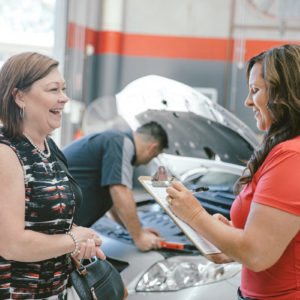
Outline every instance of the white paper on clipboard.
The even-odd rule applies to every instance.
[[[139,176],[139,180],[148,192],[153,196],[155,200],[166,212],[181,229],[199,250],[201,252],[205,255],[212,254],[221,253],[219,249],[215,247],[215,246],[200,235],[195,231],[191,227],[176,216],[169,208],[168,204],[166,200],[167,195],[166,191],[166,187],[153,187],[152,184],[151,177],[143,176]]]

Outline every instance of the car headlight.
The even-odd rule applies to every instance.
[[[142,277],[139,281],[136,287],[136,291],[144,292],[147,291],[173,291],[185,288],[208,284],[223,280],[232,277],[241,271],[241,264],[238,263],[216,264],[201,256],[194,257],[184,256],[177,256],[158,262],[149,269]]]

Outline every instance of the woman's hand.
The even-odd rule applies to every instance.
[[[169,206],[173,213],[181,219],[188,224],[191,224],[204,210],[204,209],[199,202],[193,195],[181,182],[175,181],[172,185],[172,187],[167,188],[166,191],[168,194],[167,199]]]
[[[195,223],[197,222],[197,218],[205,211],[199,202],[187,188],[179,182],[175,181],[171,187],[166,190],[168,194],[167,199],[170,209],[181,219],[188,224]],[[205,255],[209,260],[215,263],[219,264],[232,262],[233,260],[232,258],[223,253],[216,254]],[[216,214],[212,216],[228,226],[232,226],[231,223],[227,218],[220,214]]]
[[[217,213],[212,216],[217,219],[223,223],[229,226],[232,226],[231,220],[230,222],[226,217],[219,213]]]
[[[89,228],[78,226],[73,226],[71,230],[71,232],[75,235],[78,242],[79,247],[79,251],[78,252],[75,256],[75,258],[80,259],[87,259],[96,256],[100,258],[101,259],[105,259],[105,255],[100,248],[102,241],[98,234],[93,230]]]
[[[216,254],[211,254],[206,256],[209,260],[215,263],[220,264],[227,263],[235,261],[224,253],[218,253]],[[212,216],[217,219],[221,222],[229,226],[232,226],[231,221],[230,221],[224,216],[219,213],[217,213]]]
[[[226,263],[233,262],[234,260],[225,254],[223,253],[219,253],[215,254],[212,254],[206,255],[206,258],[213,262],[217,264],[221,264]]]

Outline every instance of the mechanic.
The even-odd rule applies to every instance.
[[[144,251],[161,248],[161,242],[164,240],[159,236],[159,232],[153,228],[143,228],[138,218],[132,190],[134,166],[146,164],[168,147],[168,139],[167,134],[160,124],[153,121],[141,126],[134,131],[109,130],[85,136],[72,142],[62,150],[68,161],[69,169],[72,175],[81,187],[83,194],[83,201],[79,210],[75,216],[74,220],[75,224],[82,226],[90,226],[106,213],[110,217],[122,225],[127,228],[136,245],[140,250]]]

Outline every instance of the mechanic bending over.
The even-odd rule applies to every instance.
[[[63,149],[63,151],[68,161],[69,169],[72,175],[81,187],[83,194],[83,201],[79,210],[74,219],[75,224],[83,226],[90,226],[106,213],[116,221],[125,226],[128,230],[138,248],[143,251],[160,248],[163,240],[155,229],[151,228],[142,228],[137,215],[136,207],[132,191],[133,171],[134,166],[138,166],[142,164],[146,164],[168,147],[168,138],[164,129],[157,122],[149,122],[138,128],[135,132],[129,131],[109,130],[85,136],[72,142]]]
[[[237,294],[238,299],[261,299],[292,300],[300,299],[300,148],[300,45],[289,44],[270,49],[252,58],[249,62],[247,70],[247,79],[249,87],[249,93],[245,101],[245,105],[253,110],[258,129],[266,132],[260,148],[256,149],[250,159],[244,172],[236,184],[235,190],[238,195],[231,208],[231,222],[219,214],[212,216],[208,214],[198,201],[181,183],[174,183],[172,187],[167,189],[168,194],[167,198],[171,210],[180,218],[220,249],[223,253],[212,256],[212,260],[220,263],[234,260],[243,263],[241,285]]]

